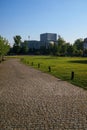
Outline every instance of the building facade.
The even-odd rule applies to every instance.
[[[44,34],[40,34],[40,41],[45,42],[51,41],[54,42],[58,41],[57,40],[57,34],[53,33],[42,33]]]
[[[84,41],[84,50],[87,49],[87,38],[85,38]]]
[[[40,41],[34,40],[27,40],[27,41],[23,42],[22,45],[23,47],[25,44],[25,42],[27,43],[26,44],[28,47],[28,48],[33,49],[41,49],[39,48],[44,47],[48,48],[50,44],[54,44],[57,40],[57,34],[53,33],[43,33],[45,34],[40,34]]]
[[[40,49],[40,41],[32,40],[28,40],[30,41],[24,41],[24,43],[22,43],[22,46],[24,46],[26,42],[26,45],[29,47],[27,48],[34,49]]]
[[[83,55],[87,57],[87,38],[85,38],[83,44],[83,48],[84,50]]]

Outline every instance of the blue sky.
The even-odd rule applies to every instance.
[[[53,33],[57,33],[57,34],[62,36],[67,42],[71,42],[72,43],[78,38],[83,38],[87,37],[87,0],[0,0],[0,35],[7,38],[12,45],[13,41],[13,37],[16,35],[21,35],[21,36],[23,40],[28,39],[29,34],[30,35],[30,39],[37,40],[39,40],[40,34],[43,33],[48,32]]]

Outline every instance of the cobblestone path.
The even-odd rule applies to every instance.
[[[19,62],[19,60],[15,59],[11,59],[0,64],[0,130],[87,130],[87,91],[84,90],[80,88],[70,84],[66,82],[56,78],[48,74],[43,73],[30,67],[24,65]]]

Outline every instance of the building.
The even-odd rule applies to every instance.
[[[27,44],[28,48],[33,49],[40,49],[40,41],[34,40],[30,40],[28,41],[24,41],[22,44],[22,46],[24,46],[26,42],[26,46]]]
[[[87,38],[85,38],[83,44],[84,53],[82,54],[85,56],[87,56]]]
[[[55,42],[57,41],[57,34],[53,33],[42,33],[44,34],[40,34],[40,41],[45,42],[52,42],[50,41]]]
[[[48,48],[49,44],[47,41],[46,43],[44,42],[33,40],[29,40],[31,41],[25,41],[20,45],[25,46],[25,43],[27,45],[29,49],[41,49],[39,48],[44,47]]]
[[[48,48],[50,44],[53,44],[57,42],[57,34],[55,33],[42,33],[44,34],[40,34],[40,38],[41,46],[46,46],[44,47]]]
[[[87,38],[85,38],[84,41],[84,50],[87,49]]]
[[[57,40],[57,34],[53,33],[43,33],[45,34],[40,34],[40,41],[35,40],[31,40],[25,41],[22,43],[22,46],[24,46],[26,42],[26,44],[30,49],[41,49],[39,48],[44,47],[48,48],[50,44],[54,44]]]

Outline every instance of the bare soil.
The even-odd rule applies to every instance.
[[[56,78],[50,75],[34,69],[20,63],[18,59],[11,59],[9,60],[4,62],[0,64],[0,130],[87,130],[87,91],[84,90],[71,84]]]

